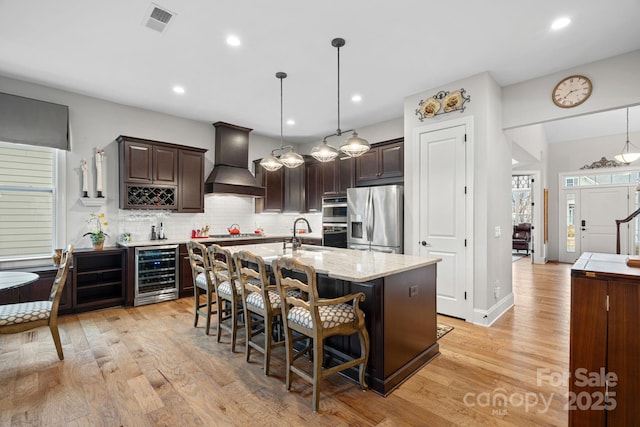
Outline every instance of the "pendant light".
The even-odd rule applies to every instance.
[[[340,153],[339,151],[327,143],[327,138],[334,136],[341,136],[343,132],[353,132],[352,136],[341,145],[340,150],[351,157],[357,157],[367,152],[370,148],[370,144],[365,140],[357,136],[356,130],[350,130],[344,131],[340,129],[340,48],[344,46],[346,42],[341,38],[334,38],[331,43],[337,50],[337,101],[338,125],[336,133],[324,137],[322,143],[312,149],[311,156],[321,162],[326,162],[334,160]]]
[[[271,154],[261,160],[260,165],[265,169],[269,171],[275,171],[284,166],[288,168],[296,168],[304,163],[303,157],[293,151],[293,145],[284,146],[283,133],[283,79],[287,77],[287,74],[283,72],[277,72],[275,76],[280,80],[280,148],[272,150]],[[289,150],[278,158],[273,154],[277,151],[283,151],[287,149]]]
[[[629,136],[629,109],[627,106],[626,113],[626,142],[622,150],[622,152],[614,157],[618,161],[627,164],[634,162],[640,158],[640,152],[630,152],[630,146],[636,147],[630,143]]]

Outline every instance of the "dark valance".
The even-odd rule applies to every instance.
[[[50,147],[70,151],[69,137],[69,121],[68,106],[2,93],[0,93],[0,141],[11,142],[33,145]]]

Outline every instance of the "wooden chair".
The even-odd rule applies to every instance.
[[[269,372],[271,348],[285,345],[284,340],[274,340],[273,327],[275,320],[281,316],[281,298],[275,285],[270,285],[264,260],[248,251],[239,251],[233,255],[238,277],[242,285],[242,297],[244,310],[246,339],[245,343],[246,361],[249,362],[251,349],[255,349],[264,355],[263,368],[266,376]],[[254,325],[252,315],[257,315],[263,318],[262,325]],[[263,334],[263,340],[254,340]]]
[[[192,271],[192,276],[194,288],[195,306],[195,312],[194,327],[197,327],[199,316],[203,316],[206,320],[206,334],[209,335],[210,331],[211,316],[218,312],[213,308],[217,302],[215,295],[214,275],[210,264],[206,246],[194,241],[188,241],[186,245],[189,255],[189,259]],[[203,294],[205,298],[205,303],[201,302]]]
[[[364,301],[365,295],[361,292],[331,299],[321,299],[318,295],[315,268],[292,258],[279,257],[274,264],[277,287],[282,300],[286,301],[282,308],[282,313],[286,344],[286,388],[289,392],[291,385],[291,372],[295,373],[313,385],[312,409],[316,412],[319,405],[319,384],[322,378],[342,370],[359,365],[359,381],[363,390],[367,388],[365,380],[365,372],[369,351],[369,337],[365,326],[364,315],[359,306],[359,302]],[[329,368],[323,368],[323,340],[334,335],[350,335],[358,333],[360,348],[360,357],[345,362]],[[313,371],[311,375],[295,365],[295,361],[310,350],[310,345],[299,351],[294,351],[293,342],[293,331],[313,339]],[[287,277],[294,272],[304,273],[306,283],[294,277]],[[298,290],[301,294],[295,295],[290,290]]]
[[[60,360],[64,360],[63,352],[58,329],[58,308],[63,289],[65,285],[71,261],[71,255],[73,251],[73,245],[69,245],[62,254],[58,270],[52,286],[49,299],[45,301],[37,301],[4,305],[0,305],[0,334],[9,334],[27,331],[33,329],[43,326],[49,326],[58,355]]]
[[[242,286],[236,275],[232,256],[230,251],[216,244],[211,244],[207,249],[210,264],[213,271],[217,305],[217,342],[220,342],[222,328],[231,334],[231,350],[235,353],[235,348],[238,330],[244,328],[244,324],[239,324],[239,311],[242,310]],[[228,320],[230,324],[223,323]]]

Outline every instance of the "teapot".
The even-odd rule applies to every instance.
[[[233,235],[240,234],[239,224],[232,224],[228,229],[229,234]]]

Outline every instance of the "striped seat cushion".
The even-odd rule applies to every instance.
[[[264,310],[265,308],[264,300],[261,293],[255,292],[251,292],[247,297],[246,304],[250,305],[258,308]],[[281,300],[280,296],[277,292],[273,291],[268,291],[268,296],[270,303],[272,309],[277,309],[281,307]]]
[[[208,285],[207,281],[203,271],[201,274],[200,272],[196,278],[196,285],[201,288],[206,289]],[[209,271],[209,274],[211,281],[212,284],[215,279],[213,273]]]
[[[5,305],[0,305],[0,326],[4,326],[31,322],[39,320],[44,320],[49,319],[51,312],[52,302],[48,301],[36,301],[34,302],[30,302]]]
[[[355,312],[352,306],[347,304],[337,304],[335,305],[319,307],[320,320],[322,324],[322,327],[326,329],[353,322],[356,317]],[[301,326],[310,329],[313,327],[312,318],[310,311],[301,307],[294,307],[288,312],[287,321]]]
[[[231,296],[233,294],[232,293],[229,281],[223,281],[218,287],[218,293]],[[242,285],[240,281],[236,280],[234,280],[234,282],[237,294],[240,295],[242,294]]]

